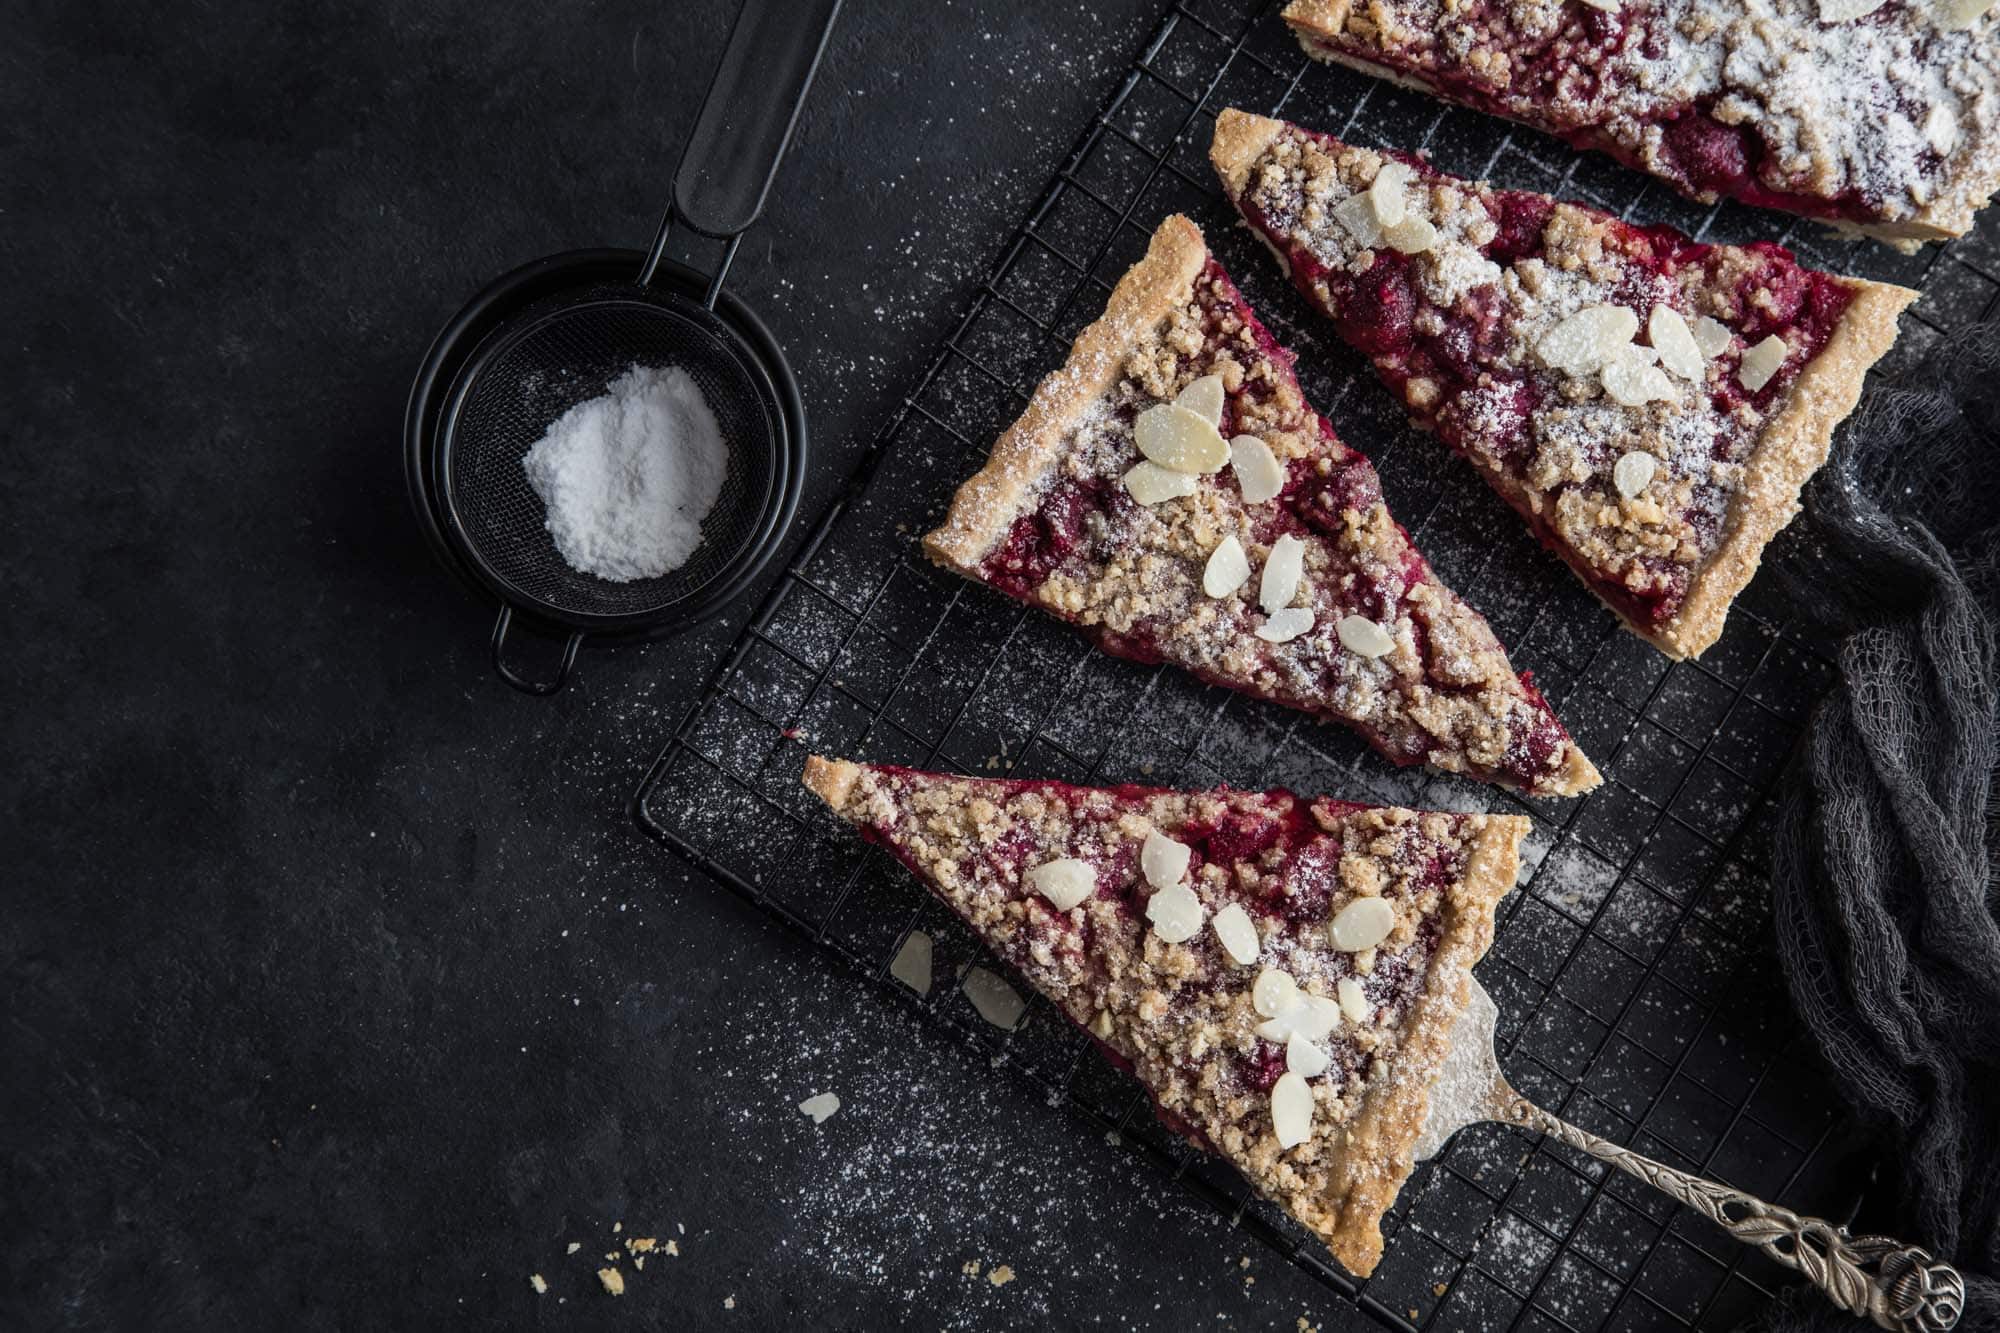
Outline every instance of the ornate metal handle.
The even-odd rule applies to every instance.
[[[1533,1105],[1503,1084],[1492,1106],[1497,1118],[1546,1135],[1621,1169],[1698,1212],[1737,1239],[1757,1246],[1778,1262],[1801,1272],[1837,1305],[1897,1333],[1945,1333],[1957,1324],[1966,1302],[1962,1275],[1921,1248],[1880,1236],[1850,1237],[1845,1229],[1818,1219],[1806,1218],[1743,1193],[1668,1166],[1582,1130]]]

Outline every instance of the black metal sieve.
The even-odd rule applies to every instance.
[[[726,605],[770,559],[797,508],[806,439],[797,389],[783,357],[753,314],[721,290],[742,234],[759,215],[842,0],[745,0],[673,181],[673,200],[648,255],[619,274],[605,271],[607,251],[560,256],[518,269],[477,297],[434,343],[414,390],[406,430],[406,466],[419,517],[454,569],[502,603],[492,642],[495,668],[511,686],[541,695],[561,688],[585,636],[642,637],[680,629]],[[548,532],[546,507],[529,483],[522,459],[558,418],[635,366],[681,369],[695,381],[719,425],[728,456],[722,490],[701,524],[701,541],[682,566],[658,577],[616,583],[569,567]],[[527,679],[507,663],[507,641],[516,617],[564,640],[557,668],[551,676]],[[711,275],[703,277],[665,257],[677,226],[727,243]]]

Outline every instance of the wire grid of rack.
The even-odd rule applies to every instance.
[[[1768,941],[1767,873],[1775,778],[1829,669],[1821,650],[1787,625],[1778,581],[1767,574],[1739,602],[1724,638],[1697,662],[1671,663],[1618,627],[1463,465],[1410,427],[1363,363],[1323,330],[1227,212],[1204,159],[1215,110],[1228,104],[1285,116],[1356,141],[1423,149],[1446,170],[1573,197],[1712,240],[1780,239],[1817,265],[1922,287],[1892,366],[1957,328],[2000,312],[2000,225],[1917,256],[1824,238],[1814,226],[1735,206],[1698,207],[1623,169],[1500,122],[1305,59],[1267,3],[1187,0],[1172,8],[1003,250],[954,332],[874,442],[860,474],[768,597],[697,704],[650,767],[634,801],[640,825],[697,866],[1140,1152],[1237,1223],[1392,1329],[1729,1328],[1790,1277],[1774,1264],[1579,1153],[1489,1125],[1467,1130],[1413,1176],[1387,1220],[1388,1252],[1374,1276],[1358,1282],[1233,1171],[1158,1126],[1141,1091],[1039,998],[1010,1034],[983,1024],[950,978],[982,955],[978,943],[884,854],[853,839],[797,783],[807,752],[991,774],[1185,786],[1289,787],[1420,807],[1517,810],[1534,818],[1522,886],[1503,903],[1494,949],[1477,970],[1501,1007],[1501,1061],[1521,1090],[1575,1122],[1665,1160],[1824,1216],[1852,1211],[1854,1173],[1821,1069],[1797,1032]],[[1447,776],[1390,768],[1347,733],[1156,668],[1110,659],[1061,624],[927,565],[914,544],[1142,249],[1153,225],[1170,210],[1190,213],[1279,340],[1297,350],[1307,396],[1379,467],[1388,501],[1444,579],[1484,612],[1608,779],[1585,799],[1531,803]],[[919,928],[934,937],[938,983],[924,999],[886,977],[903,939]]]

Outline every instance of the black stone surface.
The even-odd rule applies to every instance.
[[[623,808],[640,770],[739,627],[743,612],[679,640],[587,657],[564,695],[536,702],[503,688],[485,663],[490,614],[433,563],[405,506],[398,451],[404,392],[432,331],[487,278],[539,254],[590,244],[644,245],[726,29],[729,7],[616,0],[581,6],[402,3],[125,6],[69,0],[7,7],[0,114],[0,286],[6,349],[0,579],[5,615],[5,915],[0,917],[0,1327],[1116,1327],[1345,1326],[1351,1314],[1007,1079],[939,1041],[636,835]],[[802,379],[818,449],[799,534],[961,309],[971,284],[1156,20],[1157,0],[1028,7],[852,0],[767,215],[738,258],[732,284],[772,324]],[[592,1273],[626,1236],[674,1239],[612,1299]],[[816,1130],[795,1103],[830,1087],[847,1106]]]

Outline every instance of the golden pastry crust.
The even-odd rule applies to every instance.
[[[1059,800],[1038,786],[882,769],[813,757],[803,781],[838,814],[892,845],[932,891],[1069,1017],[1136,1070],[1170,1124],[1230,1159],[1258,1189],[1286,1208],[1358,1276],[1370,1273],[1382,1255],[1380,1222],[1407,1176],[1454,1026],[1467,1001],[1469,969],[1491,943],[1495,903],[1514,883],[1528,820],[1510,816],[1446,815],[1302,800],[1285,793],[1118,792],[1068,787]],[[1232,863],[1203,863],[1187,881],[1212,912],[1246,906],[1258,916],[1260,958],[1246,967],[1225,956],[1205,927],[1186,943],[1166,944],[1124,902],[1137,875],[1134,849],[1149,833],[1184,834],[1218,818],[1261,811],[1305,819],[1277,862],[1269,853]],[[1313,1077],[1314,1127],[1305,1143],[1279,1148],[1268,1094],[1242,1081],[1272,1040],[1252,1035],[1251,983],[1267,966],[1297,974],[1300,986],[1327,997],[1353,979],[1356,1006],[1325,1040],[1333,1067]],[[1301,883],[1321,883],[1329,916],[1358,897],[1379,896],[1392,903],[1397,925],[1376,949],[1349,955],[1331,948],[1317,916],[1295,923],[1278,904]],[[1025,868],[1061,856],[1084,856],[1110,883],[1061,913],[1025,886]],[[1456,869],[1440,885],[1412,872],[1440,858]],[[1013,861],[995,867],[994,848],[1012,849]],[[1300,866],[1325,867],[1322,879]]]
[[[1882,284],[1810,274],[1756,251],[1718,245],[1667,271],[1628,268],[1624,225],[1598,211],[1545,199],[1533,250],[1498,264],[1486,257],[1500,218],[1533,197],[1516,193],[1505,203],[1485,187],[1428,170],[1404,187],[1408,208],[1436,225],[1428,245],[1407,257],[1412,330],[1437,337],[1474,322],[1483,330],[1469,380],[1441,380],[1417,352],[1377,350],[1374,363],[1423,426],[1439,429],[1628,627],[1674,658],[1695,656],[1719,638],[1728,607],[1754,573],[1765,545],[1796,511],[1802,483],[1825,461],[1833,428],[1855,405],[1867,369],[1894,341],[1897,314],[1916,294]],[[1220,114],[1210,157],[1233,202],[1276,254],[1299,247],[1331,275],[1372,273],[1379,255],[1339,217],[1390,162],[1384,155],[1233,110]],[[1542,340],[1575,312],[1618,312],[1636,298],[1617,295],[1637,279],[1683,332],[1705,320],[1722,333],[1722,345],[1669,376],[1658,368],[1659,348],[1632,346],[1652,384],[1634,397],[1631,383],[1550,364]],[[1844,288],[1848,302],[1806,361],[1781,363],[1778,385],[1754,404],[1723,383],[1755,337],[1732,328],[1757,329],[1775,282]],[[1340,287],[1322,275],[1308,285],[1307,296],[1327,314],[1340,314]],[[1612,461],[1636,452],[1647,466],[1634,492],[1615,481]],[[1618,603],[1628,596],[1666,612],[1643,622]],[[1536,393],[1533,411],[1521,410],[1519,392]]]
[[[1491,22],[1503,34],[1497,43],[1446,0],[1292,0],[1282,15],[1310,55],[1548,131],[1572,133],[1707,203],[1715,195],[1685,186],[1664,166],[1653,118],[1684,105],[1724,103],[1731,124],[1772,123],[1768,141],[1786,145],[1792,170],[1801,175],[1802,202],[1857,194],[1876,199],[1875,216],[1821,220],[1838,231],[1872,237],[1905,251],[1965,234],[2000,184],[2000,28],[1988,18],[1961,32],[1937,28],[1923,5],[1862,30],[1877,46],[1861,45],[1847,23],[1823,23],[1811,10],[1723,3],[1692,6],[1672,26],[1669,47],[1639,56],[1633,43],[1610,58],[1630,67],[1632,94],[1563,106],[1511,96],[1507,46],[1517,18]],[[1893,80],[1893,104],[1915,103],[1919,111],[1886,133],[1876,122],[1885,98],[1855,104],[1823,91],[1881,77]],[[1520,39],[1531,47],[1546,39],[1547,18],[1529,2],[1519,7]],[[1427,76],[1432,67],[1448,71],[1484,91],[1485,97],[1456,95]],[[1771,65],[1779,61],[1788,73],[1817,64],[1819,78],[1780,81]],[[1925,173],[1917,158],[1935,154],[1936,166]],[[1739,61],[1746,72],[1730,78]]]
[[[1184,216],[1170,215],[1155,231],[1145,256],[1122,276],[1108,301],[1105,312],[1076,338],[1064,367],[1042,380],[1024,414],[997,439],[984,466],[961,486],[942,525],[923,539],[924,550],[937,562],[977,578],[979,566],[1035,496],[1037,484],[1066,449],[1070,435],[1087,410],[1122,377],[1128,353],[1187,300],[1208,256],[1200,230]]]

